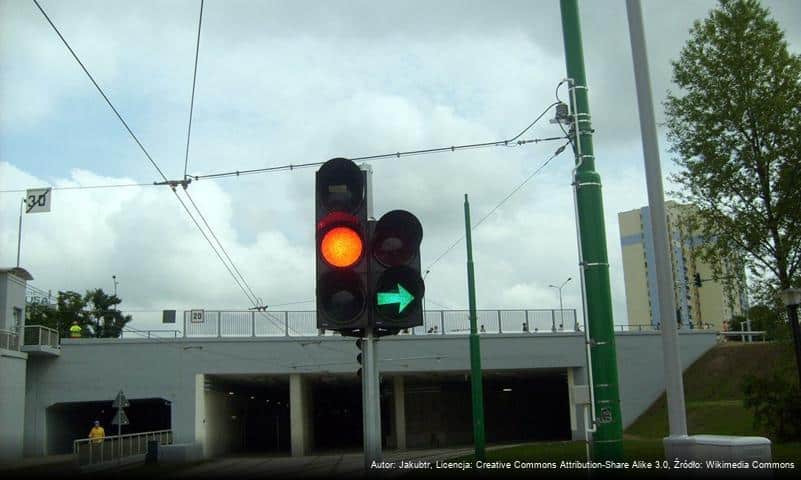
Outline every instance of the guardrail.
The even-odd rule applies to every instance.
[[[120,338],[145,338],[149,339],[153,338],[157,339],[170,338],[178,338],[182,336],[182,332],[179,330],[138,330],[126,328],[123,328]]]
[[[156,431],[127,434],[119,436],[108,436],[101,438],[87,438],[75,440],[73,444],[73,454],[75,462],[80,467],[98,466],[120,461],[130,457],[147,453],[147,442],[153,440],[158,441],[160,445],[172,444],[173,440],[172,430],[160,430]]]
[[[28,346],[47,346],[55,348],[59,348],[59,333],[54,329],[39,325],[29,325],[24,327],[23,345]]]
[[[19,338],[17,333],[13,331],[2,329],[0,329],[0,348],[9,350],[20,351]]]
[[[751,342],[753,336],[760,337],[764,343],[766,336],[766,331],[722,331],[717,334],[722,337],[740,337],[740,341],[745,342]]]
[[[266,337],[335,335],[332,331],[320,332],[316,327],[316,311],[285,311],[267,312],[245,311],[214,311],[208,310],[192,318],[192,312],[185,310],[183,321],[183,337]],[[556,310],[477,310],[477,322],[481,333],[517,333],[576,332],[579,327],[576,321],[576,311],[572,309]],[[468,310],[426,310],[424,314],[424,325],[401,332],[408,335],[455,334],[469,334],[470,323]]]

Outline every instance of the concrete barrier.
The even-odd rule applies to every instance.
[[[159,445],[158,450],[158,462],[163,463],[170,464],[187,463],[201,460],[203,457],[202,447],[200,444],[192,443],[188,443],[184,444]]]

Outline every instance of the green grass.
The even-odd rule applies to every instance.
[[[771,372],[779,360],[782,346],[772,343],[726,344],[715,347],[694,363],[683,375],[688,429],[689,434],[708,434],[770,437],[769,433],[754,426],[752,413],[743,406],[742,382],[747,375],[761,376]],[[666,399],[664,394],[624,432],[624,461],[643,460],[648,461],[665,460],[662,440],[668,433]],[[487,461],[556,462],[586,460],[585,442],[543,442],[487,451]],[[420,470],[411,472],[411,476],[429,477],[434,476],[477,476],[492,475],[535,476],[539,474],[566,476],[584,475],[582,471],[504,470],[461,471],[455,470]],[[772,448],[774,462],[795,462],[797,473],[801,467],[801,442],[773,443]],[[613,475],[633,478],[642,475],[643,471],[631,470],[617,471]],[[473,461],[473,455],[459,458],[453,461]],[[777,472],[778,477],[792,476],[792,472]],[[647,476],[660,476],[658,471],[648,470]]]
[[[688,429],[689,434],[708,434],[758,436],[769,437],[769,433],[754,426],[753,414],[743,406],[742,382],[747,375],[761,376],[769,373],[779,359],[781,346],[773,343],[739,344],[733,343],[717,346],[698,359],[683,375]],[[664,394],[626,430],[627,434],[640,438],[662,438],[668,434],[668,425],[665,394]]]

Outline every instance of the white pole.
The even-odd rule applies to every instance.
[[[681,366],[678,349],[678,338],[675,317],[673,272],[670,263],[666,215],[652,96],[640,0],[626,0],[629,27],[640,119],[647,187],[654,245],[655,265],[659,305],[668,409],[669,429],[671,436],[687,436],[686,415]]]
[[[25,205],[25,198],[23,198],[20,204],[19,222],[18,229],[18,240],[17,259],[16,266],[19,267],[20,265],[20,261],[21,239],[22,219],[23,215],[23,205]]]

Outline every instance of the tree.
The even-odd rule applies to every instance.
[[[722,270],[734,260],[743,262],[764,304],[775,304],[778,291],[799,284],[799,267],[801,263],[801,150],[801,57],[789,54],[783,32],[757,0],[720,0],[719,6],[702,22],[696,21],[691,30],[691,38],[682,50],[678,61],[672,62],[674,82],[683,90],[683,97],[669,93],[665,102],[668,137],[680,171],[671,178],[683,187],[677,196],[697,207],[686,218],[693,230],[709,233],[708,241],[698,251],[699,257],[711,264],[719,277],[730,276],[729,284],[745,282],[740,275],[728,275]]]
[[[115,295],[108,295],[101,289],[87,291],[85,295],[72,291],[59,291],[55,309],[46,303],[32,303],[27,306],[27,325],[42,325],[57,330],[62,338],[70,336],[69,328],[75,320],[83,330],[83,336],[120,338],[122,330],[126,324],[132,320],[131,315],[124,315],[116,307],[123,301]]]
[[[122,301],[115,295],[108,295],[101,289],[87,291],[84,297],[86,308],[85,313],[87,317],[87,323],[90,327],[95,337],[120,337],[124,326],[133,318],[129,315],[124,315],[116,308]]]

